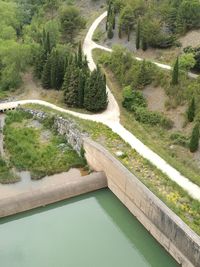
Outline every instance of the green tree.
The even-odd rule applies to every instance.
[[[183,0],[180,5],[178,10],[178,14],[177,16],[181,21],[183,25],[185,25],[186,30],[190,30],[190,29],[199,27],[200,25],[200,2],[197,0]]]
[[[149,70],[148,65],[147,67],[147,63],[144,59],[140,66],[139,72],[137,78],[137,82],[136,86],[138,86],[138,88],[142,88],[147,85],[151,83],[152,82],[152,78],[151,73]]]
[[[145,37],[143,35],[142,40],[142,44],[141,44],[142,46],[142,50],[145,51],[147,50],[148,46],[147,42]]]
[[[189,147],[191,152],[193,153],[197,151],[199,146],[199,124],[196,124],[193,129],[192,134],[190,141]]]
[[[172,85],[177,85],[179,81],[179,58],[177,57],[175,64],[173,68],[172,75],[172,82],[171,80]]]
[[[77,55],[77,63],[79,68],[81,68],[82,67],[83,59],[82,49],[81,42],[79,42],[78,50]]]
[[[114,35],[112,27],[113,26],[109,23],[107,35],[108,39],[112,39]]]
[[[128,40],[129,42],[130,38],[130,34],[133,28],[135,21],[133,10],[131,6],[128,5],[126,6],[121,10],[119,20],[119,24],[121,28],[122,29],[126,32]]]
[[[190,105],[189,105],[187,113],[188,121],[191,122],[193,121],[195,116],[195,111],[196,107],[195,104],[195,100],[193,96],[191,103],[190,101]]]
[[[46,59],[46,53],[43,47],[41,46],[39,47],[34,59],[34,72],[35,76],[39,79],[41,78],[44,66]]]
[[[140,20],[138,20],[136,32],[136,49],[139,49],[140,47]]]
[[[63,85],[62,89],[64,90],[64,101],[67,105],[68,106],[73,107],[77,107],[79,103],[78,99],[79,85],[79,70],[75,64],[73,64],[70,68],[70,75],[65,76]]]
[[[48,55],[46,62],[44,66],[44,68],[42,74],[42,84],[43,88],[48,89],[52,88],[51,87],[51,55]]]
[[[81,29],[85,27],[85,21],[83,17],[81,15],[79,9],[73,6],[65,6],[61,9],[60,14],[60,21],[62,30],[65,37],[67,41],[72,42],[73,42],[75,36],[79,31]]]
[[[84,107],[89,111],[96,112],[104,110],[107,106],[108,102],[108,99],[106,89],[106,80],[104,75],[102,75],[100,70],[98,66],[91,74],[87,81],[85,88],[84,101]]]

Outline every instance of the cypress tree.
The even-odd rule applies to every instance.
[[[109,39],[112,39],[114,35],[112,27],[113,26],[109,23],[108,29],[107,36]]]
[[[57,85],[56,89],[60,89],[62,86],[64,80],[65,70],[65,61],[62,56],[59,55],[58,60],[58,64],[57,79]]]
[[[46,39],[46,32],[44,28],[43,28],[42,41],[43,48],[45,49]]]
[[[46,54],[44,49],[41,45],[38,52],[38,53],[35,58],[34,61],[34,72],[35,76],[39,79],[41,78],[44,66],[46,59]]]
[[[118,36],[121,40],[122,36],[122,27],[119,23],[118,28]]]
[[[115,14],[113,11],[112,16],[112,29],[114,30],[116,25]]]
[[[73,107],[77,107],[78,105],[78,99],[79,81],[79,70],[75,64],[74,63],[71,67],[70,74],[69,76],[67,75],[64,80],[63,87],[62,87],[64,91],[64,102],[69,106]]]
[[[83,61],[82,49],[81,42],[79,42],[78,51],[77,59],[77,63],[80,68],[82,67],[82,59]]]
[[[199,146],[199,124],[196,124],[193,129],[192,134],[190,141],[189,147],[191,152],[193,153],[197,151]]]
[[[42,84],[43,88],[47,89],[51,88],[51,57],[52,56],[48,55],[47,60],[44,66],[44,68],[42,74]]]
[[[51,50],[51,47],[50,36],[49,32],[47,32],[46,39],[45,49],[47,54],[50,54]]]
[[[147,42],[145,37],[143,35],[142,42],[142,50],[145,51],[146,51],[148,47]]]
[[[58,89],[57,79],[58,75],[58,54],[56,50],[53,50],[50,55],[51,59],[51,88],[55,88]]]
[[[171,84],[173,85],[177,85],[179,81],[179,58],[177,57],[174,67],[172,73],[172,79]]]
[[[96,68],[91,74],[88,80],[87,81],[85,88],[84,101],[84,106],[87,110],[91,111],[96,112],[103,110],[107,107],[108,99],[107,100],[106,83],[105,78],[101,73],[99,67]]]
[[[79,71],[79,78],[78,93],[78,107],[83,108],[84,104],[84,93],[86,78],[85,73],[84,75],[83,71]]]
[[[195,104],[195,100],[193,96],[191,103],[190,101],[190,105],[189,105],[187,113],[188,121],[191,122],[194,120],[195,114],[195,108],[196,110]]]
[[[139,49],[140,47],[140,20],[138,20],[136,34],[136,49]]]

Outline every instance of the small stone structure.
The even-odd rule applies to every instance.
[[[74,121],[69,119],[65,119],[61,117],[56,117],[54,121],[54,125],[57,130],[59,134],[65,136],[68,142],[73,148],[76,151],[80,154],[82,149],[83,143],[84,138],[89,136],[88,133],[85,133],[79,129],[77,125]]]

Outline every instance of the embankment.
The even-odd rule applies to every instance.
[[[109,188],[144,226],[165,249],[184,267],[200,267],[200,237],[193,231],[173,212],[140,181],[106,150],[100,145],[89,139],[85,139],[84,142],[85,156],[89,165],[96,171],[104,171],[107,178]]]
[[[3,217],[15,214],[35,208],[53,203],[59,201],[90,192],[103,188],[107,187],[107,181],[105,176],[103,172],[96,173],[94,172],[87,176],[83,176],[71,177],[71,179],[63,179],[61,183],[60,180],[52,182],[51,179],[39,187],[33,188],[28,188],[15,193],[15,192],[11,195],[7,197],[0,197],[0,218]]]

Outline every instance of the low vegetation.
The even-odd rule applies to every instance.
[[[186,223],[198,234],[200,234],[200,215],[199,213],[200,205],[199,201],[192,199],[182,188],[172,181],[164,174],[159,170],[153,166],[150,162],[143,158],[133,149],[124,141],[116,134],[111,131],[108,127],[103,125],[104,124],[79,119],[65,113],[58,112],[46,107],[41,106],[37,105],[27,105],[32,109],[45,111],[52,115],[59,114],[60,116],[68,118],[69,117],[73,119],[79,125],[80,129],[89,133],[92,139],[103,145],[105,147],[116,157],[134,174],[156,195],[182,219]],[[122,152],[121,156],[117,157],[117,150]]]
[[[52,120],[41,121],[38,127],[34,127],[34,122],[32,117],[28,114],[21,111],[15,111],[7,114],[4,132],[5,148],[10,160],[10,165],[14,167],[19,171],[27,170],[31,172],[32,179],[38,179],[44,177],[44,176],[67,171],[72,167],[83,167],[85,164],[84,159],[78,156],[77,154],[70,146],[64,138],[56,134],[56,132],[52,131]]]
[[[142,0],[108,0],[108,15],[106,23],[106,29],[108,33],[108,38],[112,40],[113,32],[117,27],[119,39],[122,35],[126,35],[129,42],[130,39],[130,35],[133,30],[136,31],[136,48],[139,49],[140,47],[145,51],[148,47],[159,48],[167,48],[174,45],[178,46],[180,45],[177,41],[177,37],[182,34],[183,34],[192,29],[200,28],[200,4],[198,0],[187,0],[173,1],[169,0],[157,1],[152,0],[148,1]],[[116,28],[116,19],[118,23]]]
[[[18,176],[15,174],[14,173],[6,161],[4,161],[1,157],[0,159],[0,183],[3,184],[14,183],[20,180],[19,176]]]
[[[108,84],[120,107],[121,117],[121,123],[131,132],[135,135],[153,150],[183,174],[197,184],[200,185],[199,173],[200,169],[198,160],[195,160],[195,155],[191,153],[189,148],[192,137],[192,131],[184,130],[193,126],[193,124],[199,122],[199,110],[198,101],[199,97],[198,84],[198,80],[190,80],[185,73],[179,70],[178,73],[179,81],[177,85],[172,85],[172,74],[169,72],[164,72],[153,64],[145,61],[141,62],[134,59],[129,52],[119,46],[115,46],[112,53],[107,53],[96,49],[93,54],[95,58],[101,65],[107,77]],[[153,111],[148,109],[146,100],[143,95],[143,90],[149,85],[153,87],[160,86],[160,90],[164,90],[166,95],[165,112]],[[173,117],[168,118],[168,109],[175,113],[177,107],[182,105],[189,106],[185,113],[185,129],[183,124],[179,131],[173,129]],[[193,96],[195,99],[195,115],[191,124],[188,120],[188,112]],[[200,139],[197,135],[196,139]]]

